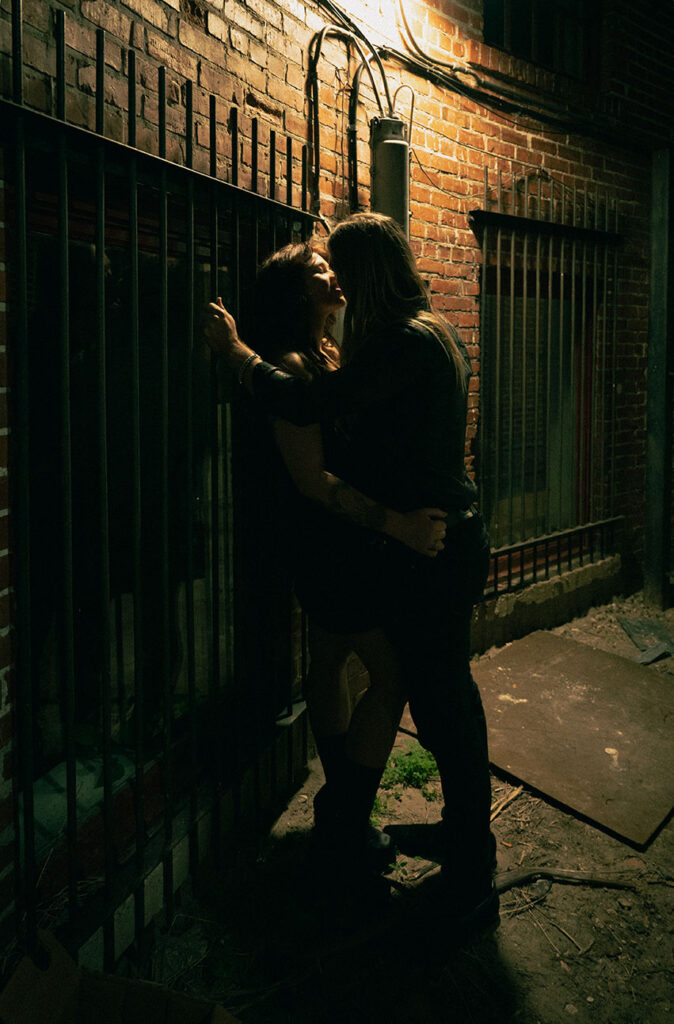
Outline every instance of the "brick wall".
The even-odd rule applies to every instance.
[[[411,31],[429,55],[456,62],[479,77],[487,90],[499,87],[517,91],[525,105],[541,99],[559,117],[585,122],[582,131],[550,131],[538,120],[503,113],[406,70],[394,58],[384,62],[392,90],[409,85],[415,94],[411,194],[412,242],[423,272],[429,276],[435,304],[460,329],[474,362],[468,442],[474,439],[479,405],[479,248],[466,222],[469,209],[482,206],[485,168],[492,182],[515,161],[519,173],[541,170],[570,188],[610,191],[616,197],[626,242],[621,263],[627,268],[620,289],[620,352],[624,373],[618,397],[620,423],[618,485],[621,507],[633,518],[637,547],[642,487],[649,180],[649,147],[673,141],[669,45],[674,35],[673,5],[606,0],[598,90],[514,58],[482,43],[482,0],[406,2]],[[258,189],[267,191],[270,132],[276,132],[279,185],[286,180],[284,137],[294,139],[294,201],[299,203],[299,150],[308,137],[306,81],[310,40],[332,17],[316,0],[111,0],[24,0],[25,99],[29,105],[54,113],[55,9],[66,11],[67,117],[86,128],[94,128],[96,29],[106,30],[105,130],[113,139],[127,139],[127,75],[129,47],[137,54],[137,137],[140,148],[157,151],[158,66],[167,67],[167,149],[169,160],[185,159],[185,82],[195,83],[195,167],[208,168],[209,96],[217,98],[219,175],[228,180],[232,170],[229,110],[238,108],[240,185],[251,186],[251,122],[257,118],[260,144]],[[328,220],[347,211],[346,150],[347,90],[358,61],[354,48],[328,37],[319,63],[321,142],[321,212]],[[403,50],[397,5],[380,0],[344,0],[344,8],[374,43]],[[368,120],[377,112],[367,76],[363,75],[358,119],[360,202],[367,206],[369,169]],[[0,0],[0,54],[9,52],[11,0]],[[11,64],[5,55],[0,66],[2,91],[11,92]],[[403,117],[409,109],[410,91],[402,90],[396,107]],[[466,73],[461,81],[476,84]]]

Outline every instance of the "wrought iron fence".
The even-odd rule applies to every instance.
[[[276,135],[270,138],[268,195],[239,189],[238,111],[229,112],[229,183],[218,179],[218,112],[214,96],[209,99],[209,174],[194,171],[193,85],[185,82],[185,166],[166,161],[166,74],[160,69],[157,156],[136,149],[136,63],[129,50],[127,145],[104,137],[105,36],[99,29],[96,62],[96,132],[66,123],[65,13],[56,13],[56,117],[24,105],[21,3],[13,7],[13,98],[0,101],[7,169],[13,414],[11,465],[17,651],[18,893],[23,942],[32,949],[39,923],[57,925],[73,947],[102,924],[106,963],[121,952],[118,907],[131,900],[134,938],[139,942],[154,911],[147,880],[152,876],[168,909],[183,869],[177,850],[187,850],[189,868],[227,831],[218,801],[230,791],[234,828],[241,811],[242,779],[252,791],[252,813],[258,813],[271,789],[287,787],[294,754],[280,766],[266,755],[278,716],[291,715],[298,696],[298,620],[287,574],[280,559],[273,496],[273,465],[250,457],[253,439],[245,408],[203,350],[199,322],[202,303],[218,294],[245,319],[255,267],[268,251],[311,232],[313,219],[306,211],[306,153],[296,158],[290,138],[285,146],[285,189],[277,200]],[[251,153],[253,189],[257,189],[258,147],[255,129]]]

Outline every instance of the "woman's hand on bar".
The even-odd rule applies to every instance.
[[[231,369],[240,374],[244,368],[252,368],[259,359],[254,351],[242,342],[238,335],[236,321],[223,305],[222,300],[219,296],[216,302],[209,303],[206,312],[204,333],[208,344],[214,354],[222,356]]]

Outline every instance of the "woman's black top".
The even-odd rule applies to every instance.
[[[372,499],[402,512],[421,507],[439,507],[447,510],[468,508],[475,500],[476,487],[467,476],[464,466],[467,390],[457,379],[455,364],[442,342],[422,325],[396,325],[369,339],[346,367],[307,381],[286,374],[267,363],[256,364],[252,375],[254,393],[268,411],[301,426],[314,422],[334,422],[344,434],[348,445],[348,466],[329,466],[335,472]],[[466,358],[466,381],[469,372]]]

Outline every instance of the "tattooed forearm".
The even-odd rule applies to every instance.
[[[387,514],[387,509],[378,503],[367,498],[344,481],[337,480],[330,487],[328,501],[328,508],[335,514],[349,519],[359,525],[378,531],[383,529]]]

